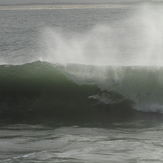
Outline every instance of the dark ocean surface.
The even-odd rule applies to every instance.
[[[67,9],[15,10],[0,10],[0,129],[0,162],[5,163],[34,163],[38,162],[47,163],[61,162],[68,163],[106,163],[110,162],[119,163],[161,163],[163,160],[163,145],[162,141],[163,123],[163,50],[162,46],[163,40],[163,5],[154,4],[140,4],[136,6],[130,6],[103,8],[75,9],[71,8]],[[96,100],[89,97],[98,97]]]

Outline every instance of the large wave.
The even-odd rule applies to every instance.
[[[68,115],[78,115],[87,114],[90,110],[105,109],[109,110],[111,107],[119,111],[118,107],[123,112],[127,108],[148,112],[158,112],[163,113],[163,86],[162,41],[162,8],[157,6],[153,7],[148,5],[139,8],[131,17],[124,21],[113,24],[114,29],[109,25],[98,25],[90,31],[83,33],[72,33],[68,34],[60,30],[46,29],[43,35],[42,48],[40,48],[40,54],[35,62],[18,65],[10,65],[8,64],[0,66],[0,107],[1,115],[7,115],[15,113],[19,113],[24,116],[34,114],[44,114],[65,116]],[[88,96],[93,95],[97,89],[106,90],[113,93],[117,99],[117,103],[111,104],[104,104],[97,100],[89,101]],[[118,97],[125,99],[119,103]]]
[[[134,109],[147,112],[163,112],[163,104],[162,99],[163,91],[163,68],[147,67],[125,67],[103,66],[95,66],[76,64],[61,65],[57,64],[52,64],[38,61],[38,62],[29,63],[22,65],[0,65],[0,71],[1,84],[0,87],[0,107],[1,115],[16,115],[20,114],[24,117],[30,115],[46,115],[63,117],[73,115],[77,116],[86,114],[94,112],[98,110],[109,110],[111,107],[114,111],[119,109],[124,113],[126,108]],[[111,104],[106,104],[96,100],[89,100],[87,96],[93,95],[97,89],[104,90],[114,93],[114,98],[117,98],[117,103]],[[121,102],[119,102],[119,97],[125,99]]]

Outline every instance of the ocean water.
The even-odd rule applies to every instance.
[[[50,163],[58,163],[62,162],[67,163],[119,163],[150,163],[161,163],[163,160],[163,145],[162,141],[163,123],[163,50],[162,46],[163,42],[163,4],[146,3],[128,6],[104,8],[54,9],[50,10],[46,9],[36,10],[0,10],[0,129],[0,162],[5,163],[33,163],[37,162]],[[88,97],[98,97],[98,99],[91,99]]]

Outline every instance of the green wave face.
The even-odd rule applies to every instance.
[[[1,111],[0,109],[1,114],[9,115],[10,114],[32,114],[39,114],[46,115],[46,114],[55,116],[56,115],[65,115],[80,114],[84,109],[88,109],[87,105],[88,103],[88,96],[94,92],[98,88],[92,85],[86,84],[80,85],[69,79],[68,79],[66,75],[61,68],[56,66],[57,65],[52,65],[48,63],[38,62],[28,63],[28,64],[12,66],[13,65],[0,65],[0,77],[1,81],[0,88],[0,105]]]
[[[46,116],[44,115],[59,117],[72,116],[77,117],[83,115],[92,115],[95,111],[98,115],[98,110],[109,110],[111,107],[113,112],[116,110],[125,112],[126,108],[131,108],[142,111],[151,112],[163,112],[163,103],[162,99],[163,93],[163,71],[162,67],[121,67],[81,65],[78,64],[58,65],[38,61],[38,62],[29,63],[22,65],[0,65],[0,77],[1,81],[0,88],[0,110],[1,116],[15,115],[30,116],[39,115]],[[102,91],[112,93],[109,98],[93,100],[88,99],[89,96],[96,94],[98,89]],[[113,101],[109,104],[108,100]],[[107,103],[103,102],[107,100]]]

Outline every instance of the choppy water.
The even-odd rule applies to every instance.
[[[0,162],[7,162],[84,162],[131,162],[163,162],[162,154],[163,150],[162,145],[163,103],[162,99],[163,91],[162,47],[163,37],[163,28],[162,20],[163,6],[152,4],[141,4],[136,7],[132,6],[128,7],[110,8],[82,9],[28,10],[6,10],[0,11],[0,117]],[[110,92],[111,96],[103,97],[97,100],[88,99],[88,96],[96,94],[96,90],[106,90]]]

